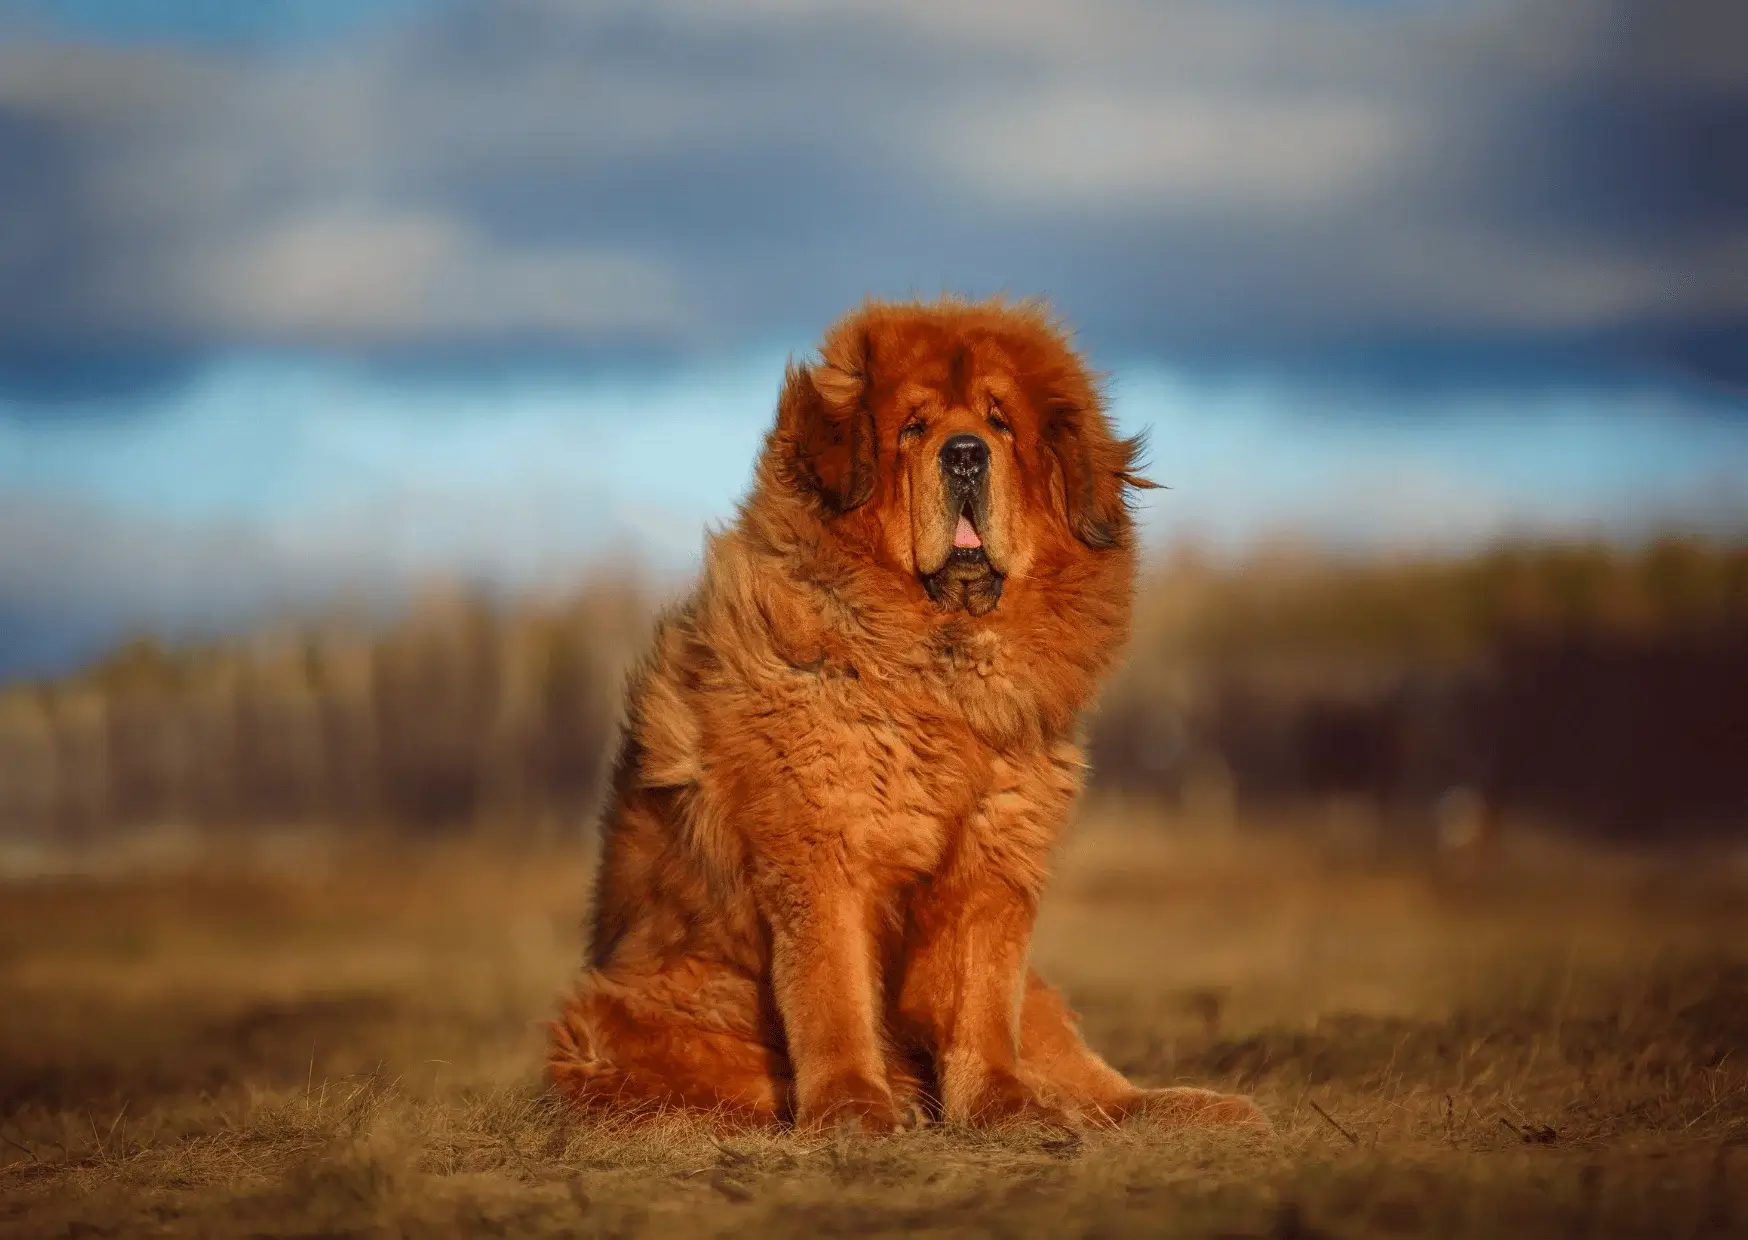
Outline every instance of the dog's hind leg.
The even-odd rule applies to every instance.
[[[790,1081],[786,1057],[758,1037],[755,1029],[715,1011],[689,1011],[666,1002],[675,989],[672,978],[650,978],[638,987],[591,970],[550,1027],[548,1075],[556,1089],[572,1103],[589,1110],[649,1117],[673,1108],[706,1113],[731,1126],[758,1126],[779,1122],[789,1111]]]
[[[1208,1090],[1184,1087],[1152,1089],[1139,1089],[1086,1045],[1078,1030],[1078,1021],[1059,993],[1033,973],[1028,976],[1021,1009],[1019,1044],[1019,1070],[1022,1080],[1067,1110],[1078,1111],[1087,1121],[1117,1123],[1143,1116],[1170,1127],[1251,1125],[1266,1130],[1271,1125],[1249,1099]]]

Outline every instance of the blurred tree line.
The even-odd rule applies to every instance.
[[[1426,816],[1456,788],[1496,806],[1529,809],[1618,832],[1748,824],[1748,547],[1673,538],[1642,547],[1528,544],[1457,558],[1365,562],[1285,550],[1226,565],[1180,550],[1142,583],[1129,669],[1114,681],[1091,728],[1097,781],[1182,803],[1265,804],[1336,795],[1364,797],[1391,813]],[[0,830],[77,838],[118,826],[170,821],[205,825],[368,824],[431,830],[472,823],[574,825],[594,802],[615,723],[622,670],[647,639],[653,601],[629,578],[599,580],[563,602],[498,605],[459,592],[429,596],[386,627],[315,625],[174,650],[138,639],[76,677],[0,689]]]
[[[1130,671],[1107,697],[1093,729],[1095,768],[1109,785],[1165,795],[1187,805],[1211,799],[1256,806],[1331,797],[1361,797],[1387,819],[1433,827],[1454,793],[1490,812],[1532,813],[1591,831],[1641,837],[1667,831],[1748,829],[1748,546],[1670,537],[1636,548],[1584,543],[1507,545],[1466,557],[1360,562],[1283,550],[1224,568],[1182,551],[1142,589]]]
[[[564,603],[501,607],[460,591],[429,594],[384,630],[338,625],[259,633],[246,640],[171,650],[145,638],[130,642],[84,673],[57,683],[15,686],[0,693],[0,828],[80,836],[118,825],[174,821],[209,825],[364,824],[430,829],[489,820],[526,826],[579,815],[591,805],[615,718],[621,670],[647,635],[651,606],[634,582],[603,580]]]

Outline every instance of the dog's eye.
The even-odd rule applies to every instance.
[[[986,418],[989,425],[1000,433],[1010,433],[1010,426],[1002,414],[999,406],[992,404]]]
[[[913,418],[902,427],[899,433],[900,441],[912,440],[922,435],[925,429],[925,424],[921,419]]]

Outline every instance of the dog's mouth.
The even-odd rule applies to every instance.
[[[983,543],[972,515],[971,507],[968,503],[962,507],[958,517],[953,540],[954,552],[970,550],[982,552]]]
[[[989,559],[979,525],[977,506],[970,497],[959,502],[951,549],[939,569],[922,575],[922,582],[931,599],[944,610],[964,610],[980,616],[994,609],[1000,599],[1005,576]]]

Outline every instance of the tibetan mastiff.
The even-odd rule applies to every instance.
[[[1029,969],[1028,950],[1053,848],[1086,770],[1076,724],[1127,639],[1136,554],[1129,505],[1139,442],[1115,437],[1092,377],[1038,304],[867,302],[828,331],[817,363],[789,366],[751,490],[731,527],[708,538],[701,580],[687,601],[660,621],[651,650],[630,679],[621,746],[609,785],[587,968],[551,1030],[549,1073],[559,1092],[583,1107],[626,1111],[695,1107],[728,1121],[889,1131],[923,1116],[964,1124],[1118,1122],[1142,1114],[1172,1123],[1261,1124],[1249,1101],[1200,1089],[1139,1089],[1089,1049],[1061,996]]]

